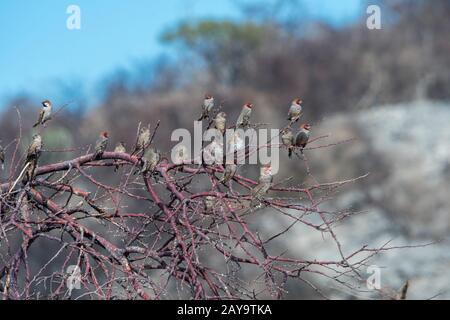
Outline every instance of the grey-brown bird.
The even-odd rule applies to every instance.
[[[149,172],[153,173],[157,166],[161,158],[159,151],[153,148],[150,148],[146,150],[142,159],[143,159],[143,164],[141,172],[143,174],[145,174]]]
[[[251,194],[252,196],[251,207],[255,207],[259,204],[260,204],[262,196],[267,193],[270,188],[271,188],[273,181],[272,168],[270,164],[266,164],[266,165],[261,166],[260,171],[259,183],[258,184],[255,188],[254,187]]]
[[[202,113],[198,121],[202,121],[204,119],[209,119],[210,115],[209,114],[212,110],[214,107],[214,97],[208,94],[205,94],[205,95],[202,107]]]
[[[32,138],[32,141],[29,146],[27,151],[26,162],[28,162],[32,160],[37,160],[39,157],[41,153],[42,147],[42,138],[39,134],[35,134]]]
[[[246,103],[242,108],[242,110],[237,120],[236,124],[236,128],[247,127],[249,124],[251,114],[253,106],[253,104],[251,103]]]
[[[212,196],[206,196],[203,200],[204,213],[206,214],[210,214],[213,212],[215,204],[217,203],[217,201],[216,197]]]
[[[288,116],[287,120],[292,121],[290,122],[295,122],[299,120],[302,114],[302,100],[297,98],[293,100],[290,107],[288,112]]]
[[[115,147],[114,152],[119,153],[126,153],[125,143],[121,141],[117,143]],[[116,163],[115,170],[116,172],[119,168],[119,165],[117,164]]]
[[[97,141],[96,142],[94,155],[94,159],[97,159],[101,157],[105,151],[108,145],[109,137],[108,132],[104,131],[103,133],[102,131]]]
[[[311,125],[307,123],[305,123],[300,126],[300,130],[296,135],[294,139],[294,144],[297,148],[298,146],[303,154],[303,150],[307,144],[310,136],[310,133]]]
[[[237,165],[233,163],[229,163],[231,164],[226,164],[225,167],[224,173],[222,178],[221,181],[222,182],[226,184],[227,183],[233,178],[237,170]]]
[[[150,141],[151,136],[150,135],[150,125],[146,126],[148,127],[141,127],[138,135],[134,149],[132,153],[132,155],[136,154],[143,151],[146,148]]]
[[[219,112],[216,116],[214,120],[214,124],[216,129],[219,130],[223,135],[226,129],[226,113],[224,112]]]
[[[4,170],[5,154],[3,146],[0,143],[0,161],[1,169]]]
[[[45,125],[45,121],[46,122],[51,119],[52,109],[52,104],[49,100],[45,100],[41,102],[43,107],[42,108],[39,113],[38,121],[33,125],[33,127],[37,127],[39,125]]]
[[[126,150],[125,143],[121,141],[117,143],[115,147],[114,152],[121,153],[126,153]]]
[[[286,127],[288,128],[283,129],[281,133],[281,138],[283,145],[287,147],[288,149],[288,153],[289,159],[292,155],[292,149],[294,141],[294,137],[292,131],[290,127]]]

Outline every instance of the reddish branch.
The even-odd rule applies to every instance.
[[[251,191],[258,181],[236,173],[232,181],[233,190],[219,181],[224,168],[219,165],[200,166],[192,164],[174,165],[163,159],[153,174],[140,175],[135,173],[142,164],[140,158],[126,153],[104,152],[100,158],[94,159],[92,153],[57,163],[39,164],[32,180],[13,184],[19,178],[12,164],[8,180],[0,184],[1,199],[0,222],[0,296],[4,299],[33,299],[37,298],[60,299],[136,299],[193,298],[197,299],[283,298],[287,280],[297,280],[324,295],[319,287],[314,284],[309,275],[317,275],[354,290],[356,285],[364,282],[359,273],[373,255],[390,247],[372,248],[365,246],[351,253],[345,253],[333,230],[336,223],[355,213],[351,211],[329,212],[320,205],[341,186],[365,177],[300,187],[282,182],[273,186],[263,200],[263,204],[271,213],[290,220],[289,226],[268,235],[259,234],[254,224],[248,222],[249,215],[258,215],[260,211],[249,207]],[[274,253],[273,248],[284,235],[292,231],[297,224],[302,224],[318,232],[328,233],[335,242],[340,258],[336,260],[311,260],[293,256],[288,252]],[[80,273],[81,290],[71,290],[66,286],[68,266],[78,266]],[[245,266],[253,269],[254,282],[245,282],[243,276]],[[313,214],[321,218],[316,222],[309,218]],[[38,268],[30,266],[31,258],[38,264]],[[114,171],[115,165],[120,165],[119,172]]]

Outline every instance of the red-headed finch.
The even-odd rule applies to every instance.
[[[287,120],[294,122],[298,121],[299,120],[302,114],[302,105],[301,107],[302,100],[301,100],[297,98],[293,100],[290,107],[288,112],[288,116]]]
[[[307,144],[310,136],[310,132],[311,126],[310,124],[305,123],[300,126],[300,130],[296,135],[294,140],[294,144],[296,147],[300,147],[301,152],[303,152],[303,150]]]
[[[260,173],[259,181],[258,185],[252,190],[252,196],[251,207],[255,207],[257,205],[261,202],[261,197],[268,192],[272,185],[273,180],[272,169],[271,165],[270,164],[266,164],[260,167]]]
[[[246,103],[242,108],[242,110],[240,114],[236,123],[236,128],[245,127],[249,125],[249,122],[253,106],[253,104],[251,103]]]
[[[108,132],[102,132],[96,142],[94,155],[94,159],[97,159],[101,157],[106,149],[107,148],[109,139]]]
[[[204,119],[209,119],[209,114],[213,108],[214,106],[214,97],[208,94],[205,94],[205,95],[202,107],[202,113],[198,121],[200,121]]]

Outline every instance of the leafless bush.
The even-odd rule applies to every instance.
[[[221,165],[175,164],[163,157],[153,173],[138,173],[142,165],[142,155],[107,151],[97,157],[89,149],[81,154],[82,148],[52,150],[52,145],[45,145],[43,152],[55,155],[78,153],[74,158],[44,164],[39,160],[34,172],[26,177],[20,150],[22,139],[22,128],[19,117],[19,128],[17,138],[6,145],[6,180],[0,184],[1,197],[0,226],[0,296],[6,299],[147,299],[190,298],[198,299],[283,298],[287,279],[297,280],[323,295],[321,288],[308,279],[308,275],[313,274],[330,279],[350,290],[358,290],[358,285],[363,284],[366,264],[374,254],[394,247],[371,248],[367,245],[347,254],[333,230],[336,224],[356,213],[350,210],[338,212],[323,210],[322,205],[342,186],[360,178],[328,183],[315,182],[307,185],[289,185],[290,179],[275,182],[268,193],[262,198],[260,207],[251,207],[251,191],[259,182],[238,172],[229,184],[220,181],[224,169]],[[306,260],[277,249],[283,235],[293,230],[298,223],[334,238],[338,258],[334,260]],[[290,226],[267,235],[259,234],[254,224],[248,221],[250,216],[257,220],[259,210],[270,207],[271,213],[291,220]],[[319,152],[323,148],[333,147],[336,143],[321,142],[327,137],[312,138],[305,150],[305,156],[297,156],[298,167],[306,171],[310,182],[315,180],[309,168],[307,156],[309,152]],[[68,282],[73,281],[74,271],[79,272],[80,289],[72,289]],[[248,270],[257,275],[254,279],[246,279],[243,274]],[[156,126],[152,133],[152,138],[158,134]]]

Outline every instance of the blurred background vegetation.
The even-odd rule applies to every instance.
[[[304,100],[308,118],[316,122],[337,112],[354,111],[378,105],[423,99],[448,100],[450,95],[450,44],[448,40],[450,5],[446,0],[429,1],[401,0],[375,2],[382,7],[382,30],[371,31],[366,27],[364,10],[359,20],[349,25],[335,27],[323,21],[303,20],[301,1],[273,1],[266,5],[260,2],[238,6],[248,19],[230,20],[206,19],[191,21],[182,21],[163,32],[159,40],[176,53],[176,59],[163,59],[140,64],[135,70],[118,70],[99,85],[103,98],[95,105],[88,105],[87,99],[75,89],[82,85],[76,81],[66,83],[60,94],[66,98],[63,103],[74,100],[77,107],[69,107],[66,112],[58,117],[57,124],[81,132],[75,135],[75,143],[86,143],[101,128],[115,130],[114,138],[129,140],[138,121],[170,119],[168,129],[182,125],[189,126],[192,120],[187,114],[196,114],[204,92],[212,92],[234,116],[245,100],[255,101],[260,116],[278,113],[281,121],[291,98],[299,96]],[[10,140],[15,134],[15,123],[11,121],[11,106],[18,106],[30,112],[23,113],[26,128],[35,117],[40,102],[20,92],[3,106],[2,128],[4,140]],[[121,121],[124,110],[128,110],[127,121]]]

